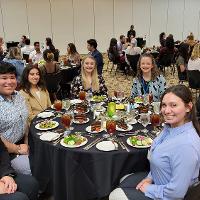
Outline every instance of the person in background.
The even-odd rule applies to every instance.
[[[54,53],[55,51],[55,46],[53,45],[52,40],[51,38],[47,37],[46,40],[46,49],[47,49]]]
[[[72,98],[78,98],[79,96],[79,92],[82,91],[90,92],[94,95],[107,95],[107,87],[105,86],[105,82],[103,78],[100,74],[97,73],[97,66],[96,61],[94,57],[90,55],[88,55],[83,61],[81,67],[81,74],[73,79],[72,83],[71,84],[71,94]]]
[[[131,24],[130,29],[127,33],[128,42],[131,42],[131,34],[135,39],[136,35],[136,31],[134,29],[134,25],[132,25]]]
[[[16,75],[16,69],[12,64],[2,61],[0,64],[0,111],[1,109],[0,116],[0,136],[7,149],[10,154],[11,162],[12,167],[14,168],[16,172],[30,175],[31,173],[28,155],[29,154],[28,137],[28,111],[24,97],[20,95],[20,93],[14,90],[17,86]]]
[[[164,46],[165,48],[165,44],[166,38],[165,40],[166,36],[165,32],[161,32],[163,33],[160,33],[159,38],[160,46],[161,50]]]
[[[136,97],[139,96],[152,94],[153,96],[153,101],[160,101],[160,98],[166,88],[166,81],[164,77],[160,73],[157,67],[154,59],[152,55],[147,53],[142,55],[141,55],[139,60],[138,63],[137,73],[136,77],[133,82],[131,94],[132,97]]]
[[[77,64],[75,65],[80,66],[81,63],[79,62],[81,62],[80,55],[77,51],[75,45],[73,43],[69,43],[67,47],[67,58],[66,62],[70,64]]]
[[[116,38],[112,38],[110,41],[110,45],[108,50],[108,54],[109,60],[113,62],[115,64],[121,63],[120,62],[120,58],[117,48],[117,40]]]
[[[40,49],[40,43],[38,42],[34,42],[34,48],[35,50],[31,52],[29,56],[29,61],[30,59],[31,63],[35,64],[39,62],[39,61],[43,59],[43,55]]]
[[[20,48],[16,47],[10,47],[8,55],[2,60],[9,63],[10,63],[16,68],[17,76],[17,82],[20,83],[21,78],[25,65],[24,60],[23,62]]]
[[[28,39],[25,39],[25,46],[21,48],[21,50],[22,56],[23,54],[30,55],[31,52],[34,51],[34,47],[30,45],[30,39],[26,38]]]
[[[97,43],[95,39],[91,39],[87,40],[87,48],[89,52],[89,55],[91,55],[95,58],[97,65],[97,71],[99,75],[101,75],[103,70],[103,65],[104,65],[103,61],[103,57],[101,53],[97,50]]]
[[[19,48],[21,48],[25,46],[25,40],[28,38],[24,35],[22,35],[21,39],[18,45]]]
[[[149,151],[148,156],[150,163],[150,172],[148,173],[142,172],[133,174],[127,177],[120,183],[120,187],[114,190],[110,195],[109,200],[117,200],[121,199],[126,200],[130,199],[141,200],[148,200],[152,199],[167,200],[183,199],[189,188],[196,184],[198,181],[200,165],[200,130],[195,111],[195,107],[192,102],[192,94],[188,87],[181,85],[177,85],[169,88],[165,91],[161,98],[161,112],[165,122],[163,130],[154,140]]]
[[[26,175],[18,173],[17,174],[11,166],[10,159],[10,158],[6,148],[4,144],[0,138],[0,200],[37,200],[38,190],[39,186],[38,183],[33,176]]]
[[[177,69],[178,73],[179,81],[181,82],[187,80],[187,67],[189,56],[189,45],[186,43],[181,43],[179,48],[178,51],[178,56],[176,60]]]
[[[199,70],[200,72],[200,43],[197,43],[194,47],[192,53],[192,54],[188,62],[188,70]]]
[[[2,37],[0,37],[0,60],[1,62],[4,58],[5,57],[7,48],[6,47],[4,43],[4,41]]]
[[[25,99],[26,99],[26,103],[29,111],[29,122],[31,122],[34,117],[38,114],[46,109],[51,106],[51,102],[49,96],[49,94],[45,86],[44,80],[43,80],[41,72],[37,65],[30,65],[26,67],[23,72],[21,81],[20,85],[21,89],[20,92]]]

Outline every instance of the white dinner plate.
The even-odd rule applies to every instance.
[[[37,116],[41,118],[48,118],[54,116],[54,113],[52,112],[42,112],[37,115]]]
[[[86,121],[82,121],[82,122],[79,121],[74,119],[73,122],[73,123],[78,124],[84,124],[88,122],[89,122],[89,118],[87,118]]]
[[[116,142],[108,141],[104,141],[100,142],[96,144],[96,148],[101,151],[111,151],[116,150],[117,147],[118,149],[118,144]]]
[[[148,111],[149,116],[151,114],[153,113],[150,111]],[[139,115],[141,114],[143,113],[139,113]],[[145,112],[145,114],[146,114],[146,113]]]
[[[138,119],[138,123],[142,124],[140,120],[141,119]],[[151,122],[147,123],[150,124],[151,124]]]
[[[74,113],[77,114],[79,113],[86,114],[90,111],[89,110],[88,108],[86,112],[78,112],[75,108]]]
[[[64,142],[64,137],[60,142],[60,144],[65,147],[71,148],[75,148],[80,147],[84,145],[88,142],[87,138],[83,137],[83,136],[81,137],[85,138],[85,141],[78,145],[69,145],[65,143]]]
[[[46,141],[51,141],[55,140],[60,137],[60,134],[55,132],[47,132],[43,133],[40,137],[41,140]]]
[[[36,124],[35,127],[36,129],[41,130],[50,130],[55,128],[60,124],[56,121],[50,121],[55,124],[51,127],[46,128],[42,128],[40,127],[40,123]]]
[[[131,126],[133,125],[127,124],[128,128],[126,129],[119,128],[116,124],[116,130],[119,131],[123,131],[123,132],[132,130],[133,127]]]
[[[127,140],[127,144],[133,147],[138,148],[149,148],[151,145],[142,146],[138,145],[134,145],[131,143],[129,138],[131,137],[129,137]],[[151,140],[152,142],[154,141],[150,138],[147,139]]]
[[[78,99],[72,99],[74,100],[70,100],[71,104],[77,104],[82,103],[82,100]]]
[[[89,127],[86,127],[86,131],[90,133],[99,133],[103,131],[103,128],[100,129],[100,131],[91,131],[91,126],[87,126]]]
[[[133,119],[127,123],[130,124],[132,125],[137,123],[137,120],[136,119]]]

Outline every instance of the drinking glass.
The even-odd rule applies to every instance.
[[[80,100],[85,100],[86,96],[86,92],[85,91],[81,91],[80,90],[79,95]]]
[[[92,101],[93,96],[92,92],[88,91],[86,94],[86,99],[88,102],[90,106],[91,99]]]
[[[73,117],[72,112],[68,112],[64,113],[61,117],[61,122],[65,128],[64,135],[68,135],[69,134],[72,129],[73,131],[73,127],[70,127],[72,123]]]
[[[116,122],[113,120],[107,120],[106,123],[106,127],[107,133],[111,136],[115,133],[116,129]]]
[[[60,100],[55,100],[54,103],[54,107],[56,110],[57,111],[61,111],[62,107],[62,101]]]
[[[109,117],[113,117],[115,115],[116,111],[116,103],[114,102],[110,102],[108,103],[107,112]]]
[[[153,102],[153,109],[154,113],[159,114],[160,112],[160,102]]]
[[[140,121],[141,123],[145,128],[143,131],[145,133],[147,133],[149,131],[146,129],[147,124],[148,125],[150,121],[150,117],[149,113],[141,113],[140,116]]]
[[[124,92],[122,91],[118,91],[117,94],[117,99],[119,100],[120,104],[121,102],[124,97]]]
[[[149,95],[149,103],[150,105],[153,101],[153,94],[151,92]]]
[[[149,95],[145,94],[144,96],[143,94],[143,103],[144,105],[148,105],[149,103]]]
[[[160,120],[161,122],[160,115],[159,114],[155,114],[155,113],[151,115],[150,120],[153,127],[153,132],[156,132],[156,127],[160,125]]]

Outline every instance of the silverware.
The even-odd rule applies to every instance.
[[[84,150],[88,150],[101,141],[105,139],[103,138],[97,138],[97,139],[90,143],[90,144],[83,148]]]
[[[64,138],[64,133],[61,133],[58,139],[57,139],[52,142],[54,146],[58,144],[61,140],[62,139]]]

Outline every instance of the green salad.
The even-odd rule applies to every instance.
[[[44,121],[39,124],[39,128],[45,129],[48,128],[54,128],[56,124],[56,122],[47,120],[45,121]]]
[[[74,145],[79,145],[85,141],[86,141],[86,138],[83,137],[78,135],[70,134],[72,135],[69,135],[64,138],[64,142],[65,144],[73,146]]]
[[[151,138],[140,135],[136,135],[138,136],[133,136],[129,138],[130,143],[134,146],[150,146],[152,143],[152,139]]]
[[[106,98],[106,96],[105,95],[101,95],[99,96],[95,95],[94,97],[93,95],[93,101],[98,102],[104,101]]]

